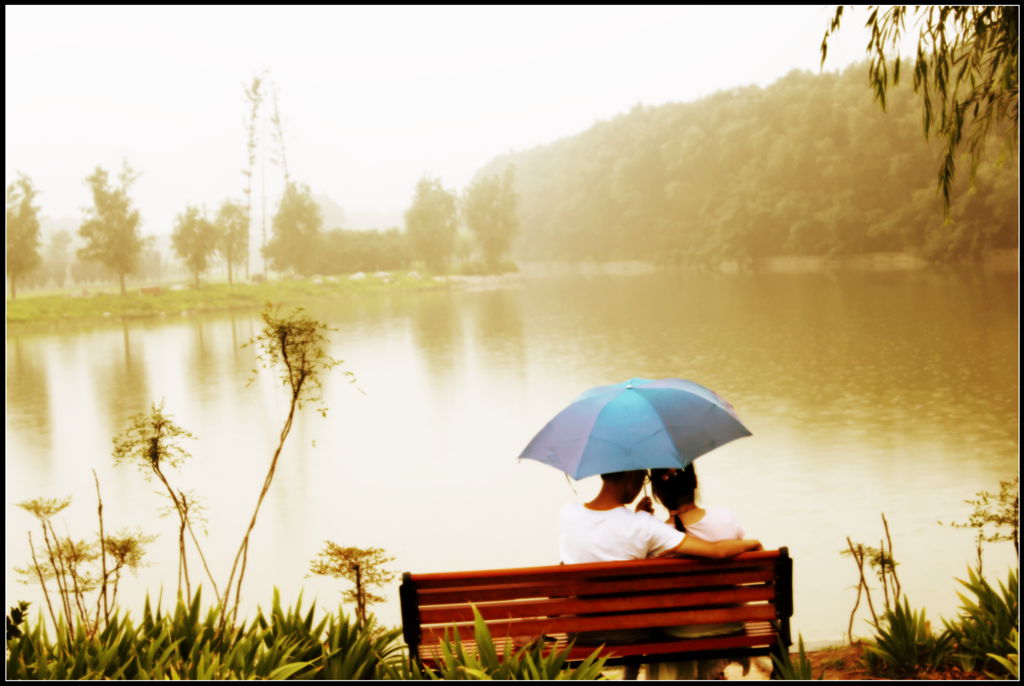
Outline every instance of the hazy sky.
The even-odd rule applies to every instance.
[[[115,171],[124,157],[142,173],[133,195],[142,213],[144,233],[170,234],[175,215],[191,202],[213,209],[227,196],[241,197],[246,152],[243,84],[265,67],[277,86],[291,176],[336,199],[352,216],[373,208],[399,215],[410,202],[415,182],[425,171],[440,177],[446,186],[462,190],[476,170],[498,154],[543,144],[580,131],[642,103],[648,105],[694,100],[719,90],[753,84],[766,86],[795,68],[818,71],[820,39],[832,14],[832,6],[752,7],[321,7],[85,7],[5,6],[6,182],[19,170],[29,174],[41,192],[39,202],[46,216],[78,218],[90,199],[83,180],[98,164]],[[849,16],[831,48],[826,70],[833,71],[863,57],[866,40],[861,13]],[[268,212],[281,188],[280,171],[267,165]]]

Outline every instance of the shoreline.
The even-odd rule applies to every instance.
[[[56,293],[22,295],[20,299],[5,301],[7,331],[21,331],[67,324],[84,325],[116,321],[140,320],[244,309],[260,309],[268,300],[285,304],[376,293],[432,291],[455,288],[462,290],[488,290],[522,285],[525,281],[570,275],[593,276],[633,276],[665,271],[716,271],[724,273],[798,274],[842,271],[909,272],[966,268],[977,268],[999,272],[1019,271],[1019,249],[990,251],[978,261],[934,264],[907,253],[873,253],[834,258],[819,256],[779,256],[742,262],[724,261],[715,268],[668,267],[641,261],[600,262],[523,262],[518,271],[497,275],[422,275],[415,271],[287,278],[265,282],[201,283],[198,288],[178,283],[155,285],[136,284],[123,296],[111,286],[62,289]]]
[[[78,288],[57,293],[34,295],[6,301],[6,324],[8,332],[119,322],[150,320],[236,310],[259,310],[269,301],[286,305],[378,293],[430,291],[451,288],[453,283],[442,278],[423,275],[414,272],[379,272],[375,274],[358,274],[339,276],[283,279],[259,283],[203,283],[197,288],[180,284],[135,285],[124,295],[108,287],[100,289]]]

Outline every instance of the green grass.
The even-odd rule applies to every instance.
[[[219,631],[218,606],[208,606],[204,611],[198,590],[190,601],[180,596],[169,612],[153,607],[147,598],[140,622],[116,610],[104,627],[91,633],[79,624],[69,631],[62,620],[54,638],[48,634],[44,621],[23,602],[8,615],[6,674],[9,679],[173,680],[271,679],[319,680],[528,679],[598,679],[605,662],[598,648],[578,666],[565,665],[570,648],[544,654],[541,641],[498,655],[493,639],[478,612],[475,616],[475,649],[468,649],[458,640],[442,643],[443,658],[437,669],[421,668],[407,659],[407,648],[401,641],[401,628],[383,628],[371,614],[364,625],[349,617],[341,607],[315,622],[315,605],[303,610],[301,593],[294,607],[282,608],[276,588],[269,614],[259,610],[255,620]]]
[[[172,286],[163,286],[159,294],[143,294],[138,286],[130,288],[124,297],[118,292],[97,292],[86,295],[46,294],[35,295],[27,294],[6,302],[6,321],[9,326],[29,325],[64,322],[82,323],[114,319],[134,319],[191,313],[262,307],[268,301],[288,304],[302,301],[377,292],[423,290],[445,287],[444,282],[405,272],[394,272],[386,279],[368,275],[355,281],[347,276],[285,279],[255,284],[201,283],[198,289],[191,286],[176,286],[181,290],[170,290]]]

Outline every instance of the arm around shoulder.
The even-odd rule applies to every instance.
[[[761,542],[751,539],[737,539],[708,542],[690,535],[686,535],[677,547],[665,553],[664,556],[676,556],[681,555],[702,557],[714,559],[724,559],[733,557],[747,551],[762,550]]]

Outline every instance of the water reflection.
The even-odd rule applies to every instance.
[[[49,466],[52,454],[51,427],[51,409],[48,373],[51,362],[42,358],[53,347],[46,347],[17,337],[9,340],[6,349],[6,424],[8,429],[5,441],[7,448],[5,452],[10,452],[12,448],[22,450],[41,466]],[[15,434],[27,443],[13,446],[11,442]]]
[[[119,432],[129,417],[148,405],[150,400],[144,350],[128,323],[123,323],[119,334],[112,332],[103,332],[95,336],[90,354],[94,357],[92,363],[97,371],[95,378],[97,389],[107,410],[105,416],[111,423],[111,428]]]
[[[665,273],[614,277],[587,275],[537,280],[505,290],[391,294],[317,304],[308,311],[333,326],[331,352],[355,372],[367,395],[360,395],[339,375],[325,383],[326,420],[310,409],[298,415],[253,540],[246,592],[254,608],[278,585],[287,603],[303,585],[308,563],[328,537],[342,545],[383,547],[398,558],[395,571],[435,571],[556,562],[554,527],[560,505],[593,494],[593,479],[569,487],[555,470],[514,460],[531,436],[583,389],[636,376],[679,376],[707,384],[731,401],[754,434],[699,460],[705,502],[729,506],[767,545],[789,545],[797,562],[795,630],[812,639],[839,638],[852,606],[852,566],[838,554],[847,536],[871,543],[881,534],[879,512],[889,517],[904,584],[931,615],[948,615],[957,605],[952,580],[974,556],[969,532],[938,528],[935,520],[964,519],[970,507],[962,501],[1017,472],[1017,276],[940,273],[726,274]],[[110,476],[110,440],[128,418],[162,397],[177,422],[200,438],[176,482],[208,499],[211,566],[225,577],[287,415],[287,394],[274,374],[262,374],[249,386],[253,349],[241,347],[261,326],[257,312],[236,313],[56,336],[8,337],[8,477],[34,495],[92,494],[90,467],[99,467],[112,522],[137,522],[148,531],[170,532],[174,524],[154,517],[151,495],[132,470]],[[139,575],[141,588],[173,588],[175,553],[173,531],[153,547],[156,564]],[[376,608],[386,623],[399,623],[397,600]],[[15,558],[22,559],[23,531],[8,523],[8,540],[18,540]],[[50,453],[63,457],[58,469],[39,469]],[[986,566],[998,571],[1003,560],[986,552]]]
[[[438,388],[445,388],[449,387],[465,353],[461,315],[461,310],[457,309],[452,292],[445,291],[424,294],[422,301],[409,312],[414,342],[433,384]]]
[[[469,315],[473,324],[473,339],[479,342],[480,355],[487,367],[499,367],[511,373],[514,378],[520,378],[524,375],[526,361],[525,336],[521,298],[521,292],[514,290],[492,290],[477,294],[468,304]]]
[[[205,405],[211,402],[214,398],[214,392],[219,377],[215,355],[211,346],[209,329],[214,328],[205,317],[195,317],[191,323],[192,341],[187,345],[188,355],[188,371],[189,377],[196,386],[199,392],[199,400]]]

